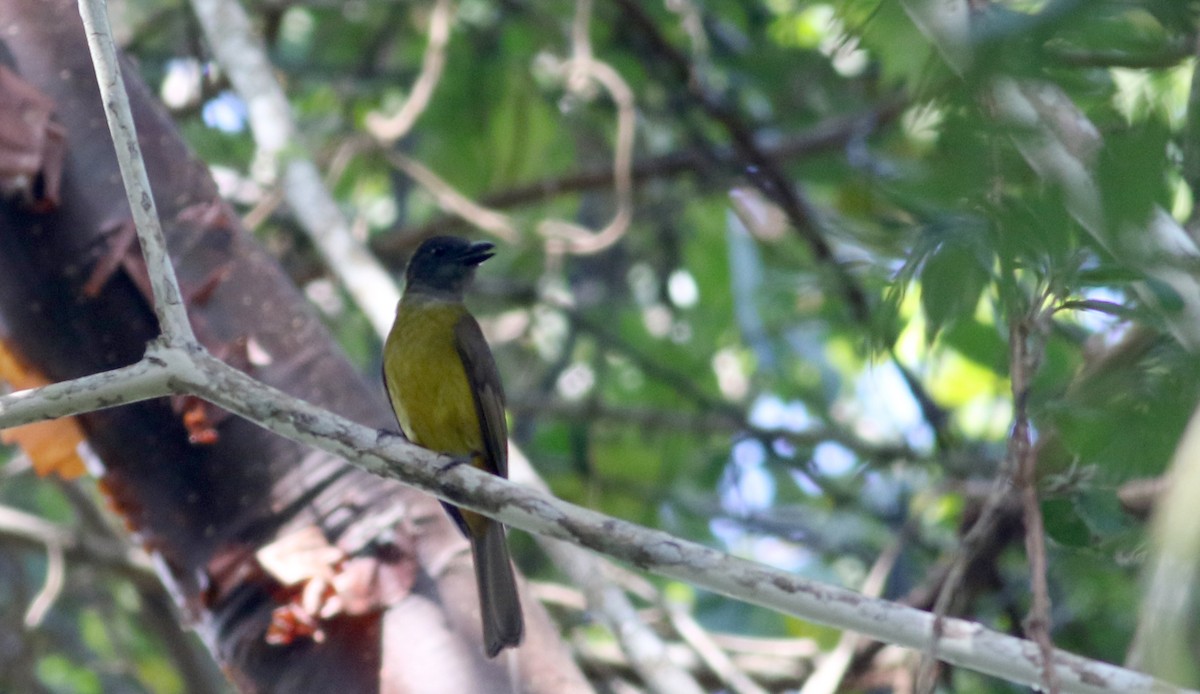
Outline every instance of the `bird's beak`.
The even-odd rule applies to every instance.
[[[477,265],[494,256],[494,244],[487,242],[477,242],[472,244],[461,257],[461,261],[465,264],[472,265]]]

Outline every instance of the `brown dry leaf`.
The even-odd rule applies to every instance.
[[[318,644],[324,641],[325,635],[317,620],[301,608],[295,603],[289,603],[273,610],[270,623],[264,639],[269,645],[287,646],[301,639],[310,639]]]
[[[19,445],[31,460],[35,471],[40,475],[56,474],[65,479],[76,479],[86,472],[85,465],[75,450],[85,438],[75,418],[69,417],[25,425],[0,431],[0,442]],[[22,361],[6,341],[0,339],[0,379],[8,382],[15,391],[46,385],[50,382]]]
[[[196,445],[215,445],[219,440],[219,434],[214,426],[221,420],[225,419],[227,415],[222,416],[223,411],[196,396],[172,396],[172,406],[182,414],[182,421],[187,432],[189,443]]]
[[[272,622],[266,637],[268,644],[289,644],[302,637],[319,642],[323,636],[322,621],[346,615],[362,615],[379,610],[400,600],[409,593],[416,577],[415,559],[390,545],[379,546],[370,556],[348,557],[343,550],[329,543],[323,532],[315,526],[308,526],[289,534],[260,549],[255,556],[265,572],[285,587],[279,606],[272,613]]]
[[[411,556],[397,557],[394,561],[378,553],[374,556],[354,557],[344,563],[332,583],[337,600],[329,600],[321,613],[321,617],[331,617],[338,613],[353,615],[366,614],[396,603],[409,594],[416,580],[417,568],[415,560]]]
[[[294,586],[302,582],[316,578],[327,580],[333,576],[336,565],[345,559],[345,555],[339,548],[330,544],[321,530],[314,526],[307,526],[279,538],[258,550],[256,558],[265,571],[285,586]]]

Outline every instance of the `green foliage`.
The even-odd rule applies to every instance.
[[[1154,205],[1169,210],[1170,205],[1163,165],[1170,133],[1165,124],[1157,120],[1148,120],[1126,131],[1108,134],[1096,168],[1105,220],[1114,245],[1114,252],[1136,248],[1140,241],[1125,237],[1140,235]]]
[[[877,2],[870,0],[841,0],[834,3],[848,28],[862,40],[864,44],[875,56],[885,82],[918,89],[929,81],[930,71],[937,68],[933,46],[919,31],[905,12],[901,3]]]
[[[945,327],[973,314],[983,292],[989,282],[992,263],[988,251],[969,230],[939,232],[934,235],[944,238],[934,241],[923,261],[919,277],[922,306],[926,320],[927,333],[931,339]]]
[[[1075,548],[1090,547],[1094,538],[1088,526],[1080,516],[1075,507],[1069,500],[1056,498],[1042,501],[1041,507],[1047,535],[1051,539],[1060,544]]]
[[[78,694],[99,694],[103,691],[100,677],[90,669],[73,664],[66,657],[51,655],[43,659],[38,666],[38,677],[42,684],[55,692]]]
[[[1163,473],[1200,394],[1200,370],[1194,357],[1172,344],[1158,344],[1150,347],[1118,367],[1097,372],[1080,381],[1061,400],[1045,403],[1047,421],[1061,434],[1064,445],[1075,459],[1097,467],[1104,479],[1111,482]]]

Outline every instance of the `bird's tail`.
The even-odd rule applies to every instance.
[[[510,559],[503,525],[493,521],[487,523],[480,533],[471,532],[469,536],[471,543],[479,594],[485,647],[488,657],[494,657],[504,648],[517,646],[522,640],[524,628],[523,617],[516,583]]]

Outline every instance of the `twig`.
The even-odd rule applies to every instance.
[[[241,219],[243,228],[253,232],[275,212],[283,201],[283,196],[278,188],[271,188]]]
[[[905,101],[893,97],[880,105],[862,112],[832,117],[804,131],[763,147],[765,154],[774,159],[791,159],[842,146],[868,133],[871,128],[894,120],[902,111]],[[610,164],[524,184],[481,197],[478,204],[483,208],[497,210],[535,202],[567,193],[594,190],[613,186],[613,170]],[[633,161],[630,170],[631,180],[636,182],[686,173],[701,174],[715,165],[728,167],[737,155],[735,149],[727,147],[699,147]],[[434,235],[448,233],[462,225],[458,217],[442,217],[423,224],[379,235],[372,239],[372,248],[386,263],[397,264],[406,258],[413,239],[423,239]]]
[[[805,682],[799,694],[836,694],[853,661],[855,652],[862,638],[859,634],[848,631],[843,633],[837,644]],[[881,595],[887,583],[887,579],[900,556],[905,543],[902,537],[897,537],[877,558],[863,582],[862,589],[863,594],[872,597]]]
[[[616,201],[616,211],[611,221],[603,229],[594,232],[573,222],[559,219],[548,219],[538,224],[538,233],[547,239],[547,252],[552,255],[597,253],[611,246],[623,237],[632,219],[632,176],[631,172],[635,119],[633,91],[616,70],[594,57],[589,35],[593,0],[576,0],[571,32],[572,58],[558,62],[550,57],[551,67],[565,82],[568,92],[577,98],[589,100],[594,92],[593,84],[598,84],[605,89],[617,108],[617,130],[612,169]]]
[[[975,557],[983,541],[993,530],[1002,504],[1015,486],[1021,503],[1025,528],[1025,539],[1034,595],[1026,628],[1027,635],[1038,644],[1043,663],[1051,663],[1054,651],[1050,635],[1050,601],[1046,577],[1046,565],[1043,523],[1035,485],[1036,458],[1027,408],[1030,385],[1042,359],[1041,326],[1048,313],[1045,307],[1046,296],[1042,295],[1026,317],[1014,321],[1009,338],[1010,373],[1013,402],[1013,423],[1009,438],[1007,455],[979,517],[966,535],[938,595],[934,610],[935,618],[940,623],[957,591],[966,567]],[[936,639],[920,667],[916,686],[918,692],[932,692],[935,685],[936,661],[939,646]],[[1054,667],[1043,665],[1043,686],[1053,694],[1060,692]]]
[[[855,321],[867,327],[872,321],[869,301],[865,291],[836,256],[825,236],[821,216],[799,187],[787,177],[774,159],[768,155],[757,141],[754,132],[728,103],[707,89],[702,78],[685,55],[674,47],[662,33],[640,3],[635,0],[613,0],[637,28],[644,34],[653,50],[686,88],[690,97],[709,117],[724,128],[746,168],[745,173],[754,185],[779,206],[810,249],[817,263],[832,275]],[[939,444],[948,440],[945,430],[945,417],[934,399],[908,369],[891,355],[901,369],[906,383],[920,407]]]
[[[24,618],[24,624],[27,629],[33,629],[39,626],[60,595],[65,581],[65,563],[64,550],[61,543],[51,540],[45,546],[47,557],[47,564],[46,575],[42,588],[28,606]]]
[[[937,594],[933,609],[934,620],[933,629],[934,637],[919,669],[916,685],[916,692],[933,692],[937,671],[936,662],[940,657],[941,639],[950,605],[956,595],[967,567],[976,557],[995,527],[999,512],[1010,494],[1015,471],[1015,460],[1007,455],[994,480],[992,490],[982,507],[976,521],[964,536]]]
[[[1001,497],[1000,506],[992,517],[991,526],[1004,532],[991,531],[980,535],[980,541],[974,544],[970,560],[959,569],[966,575],[976,575],[992,571],[998,556],[1015,541],[1017,518],[1020,514],[1019,503],[1010,493]],[[949,563],[934,567],[921,583],[909,589],[899,602],[918,609],[932,610],[941,596],[957,561],[965,550],[966,542],[965,538],[958,551]],[[876,641],[861,644],[849,668],[855,673],[861,673],[870,662],[887,644]],[[985,507],[996,488],[1008,489],[994,477],[976,486],[987,487],[981,491],[963,491],[964,496],[982,499],[981,504]],[[935,612],[935,633],[942,629]],[[980,510],[976,518],[986,512]]]
[[[794,691],[802,683],[807,672],[811,670],[809,660],[817,649],[812,647],[801,653],[784,654],[780,653],[769,653],[763,654],[748,652],[734,656],[735,665],[761,682],[772,692]],[[625,655],[613,643],[596,640],[578,640],[574,649],[581,667],[591,671],[602,670],[607,671],[616,670],[622,674],[632,672]],[[668,658],[695,676],[708,691],[720,691],[724,684],[710,676],[705,665],[693,650],[679,642],[667,643]]]
[[[482,206],[457,190],[439,176],[422,164],[396,151],[385,150],[384,155],[392,165],[397,167],[432,194],[435,200],[444,212],[458,216],[471,225],[488,232],[506,241],[513,242],[519,237],[519,231],[510,217]]]
[[[1012,386],[1014,420],[1009,439],[1009,453],[1015,461],[1017,486],[1022,500],[1026,547],[1033,595],[1031,607],[1024,626],[1026,635],[1039,645],[1042,660],[1044,689],[1051,694],[1059,694],[1060,686],[1053,666],[1054,646],[1050,635],[1051,621],[1051,605],[1046,575],[1047,570],[1043,520],[1036,487],[1036,452],[1034,448],[1028,410],[1031,382],[1042,359],[1041,308],[1037,307],[1031,320],[1017,320],[1010,337],[1010,367]]]
[[[668,603],[666,607],[668,617],[677,633],[697,654],[703,662],[719,679],[728,689],[736,694],[766,694],[766,690],[760,686],[736,665],[727,653],[717,644],[709,633],[692,617],[690,613],[679,605]]]
[[[552,219],[545,220],[538,225],[538,232],[549,240],[548,248],[579,255],[597,253],[611,246],[623,237],[632,219],[632,175],[631,170],[635,119],[633,91],[612,67],[600,61],[592,60],[581,67],[577,58],[558,66],[563,73],[569,75],[568,85],[578,72],[604,86],[618,108],[616,143],[613,164],[613,176],[617,209],[611,221],[603,229],[594,232],[569,221]],[[575,90],[584,91],[578,85]]]
[[[633,0],[614,0],[630,23],[644,35],[656,56],[660,57],[698,106],[713,120],[725,129],[734,147],[748,167],[751,181],[781,207],[810,248],[817,262],[833,274],[856,319],[866,320],[869,312],[866,294],[851,278],[829,244],[819,232],[818,214],[780,169],[775,161],[766,155],[756,140],[753,131],[725,101],[708,90],[702,77],[693,67],[687,56],[674,47],[659,29],[642,4]]]
[[[730,663],[748,676],[761,681],[772,690],[798,687],[809,667],[807,662],[820,651],[813,639],[781,639],[750,637],[705,631],[704,636],[714,647],[729,654]],[[583,612],[588,610],[586,599],[581,592],[567,585],[542,581],[529,581],[531,592],[540,602],[570,611]],[[701,660],[695,649],[676,641],[664,642],[666,658],[673,666],[681,668],[692,674],[702,686],[723,683],[712,676],[710,666]],[[590,662],[601,663],[605,666],[622,668],[634,673],[627,654],[613,641],[592,640],[578,648],[576,655],[586,671]],[[609,562],[604,568],[606,575],[615,572],[651,589],[648,593],[636,592],[644,599],[658,603],[660,595],[645,578]],[[629,582],[617,580],[619,586],[633,593]],[[682,608],[679,612],[684,620],[695,620]],[[652,619],[642,616],[646,622]]]
[[[408,133],[427,106],[444,70],[446,49],[453,19],[453,6],[451,0],[436,0],[429,22],[428,39],[421,70],[404,104],[394,116],[388,117],[376,111],[368,113],[365,120],[365,127],[384,147],[389,147]]]
[[[1005,462],[980,516],[969,532],[939,594],[935,612],[939,620],[945,613],[951,597],[957,589],[966,564],[973,559],[982,538],[991,533],[1002,501],[1015,485],[1021,503],[1033,595],[1032,605],[1025,626],[1026,634],[1039,646],[1043,667],[1043,685],[1046,691],[1056,694],[1061,690],[1053,664],[1054,648],[1049,632],[1051,621],[1050,599],[1046,576],[1046,562],[1043,521],[1036,491],[1036,454],[1028,411],[1031,384],[1043,358],[1042,344],[1044,323],[1055,309],[1046,307],[1049,294],[1043,291],[1027,314],[1012,322],[1009,339],[1009,366],[1013,404],[1013,419]],[[932,692],[935,683],[933,662],[938,646],[935,641],[927,658],[922,662],[917,683],[917,692]]]
[[[5,506],[0,506],[0,537],[7,541],[43,549],[50,546],[58,546],[65,556],[73,561],[96,564],[110,569],[140,588],[148,586],[161,586],[159,579],[146,555],[141,551],[111,538],[94,537],[73,531],[39,517]]]

